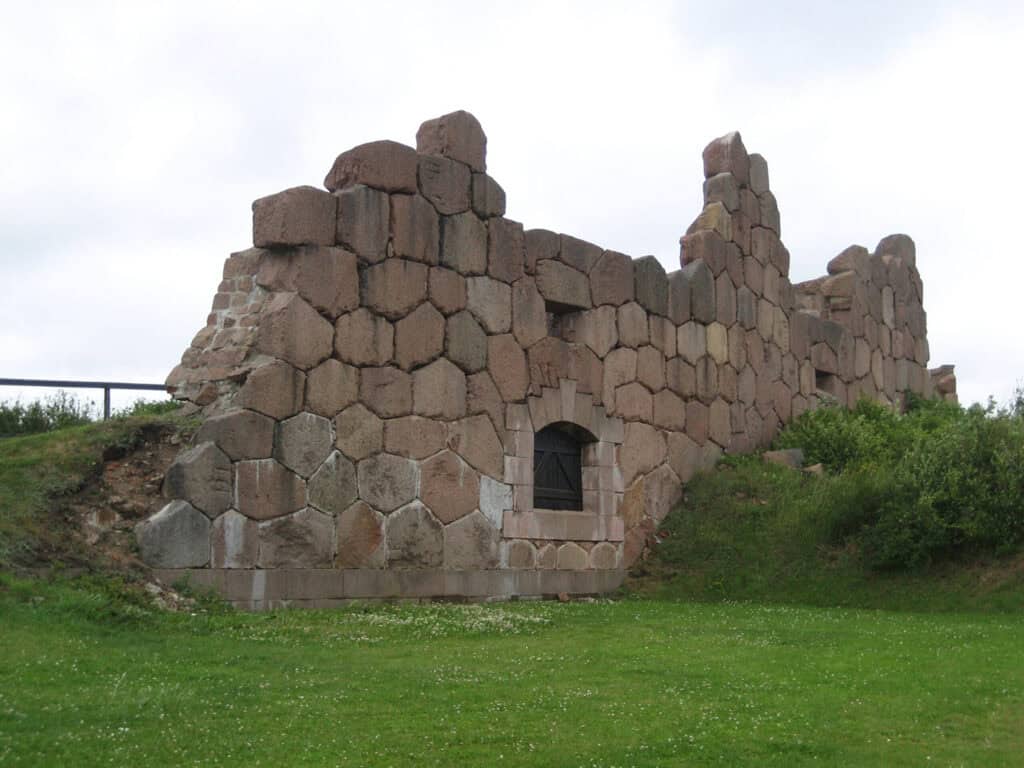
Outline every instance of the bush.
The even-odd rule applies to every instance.
[[[180,402],[172,399],[157,401],[148,401],[140,398],[135,400],[132,405],[118,411],[114,415],[117,417],[152,416],[165,415],[177,411],[180,406]]]
[[[75,396],[60,390],[54,394],[23,406],[20,400],[12,402],[8,401],[0,402],[0,436],[12,436],[41,433],[84,424],[94,420],[98,414],[95,404],[90,401],[83,402]]]

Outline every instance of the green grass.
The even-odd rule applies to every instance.
[[[25,583],[5,578],[0,584],[0,765],[15,765],[661,766],[684,765],[1019,765],[1024,749],[1024,615],[928,614],[627,599],[594,603],[516,603],[490,606],[428,605],[358,607],[332,611],[160,614],[144,609],[103,583]]]

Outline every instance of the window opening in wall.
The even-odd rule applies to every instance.
[[[833,374],[815,369],[815,384],[817,392],[822,392],[831,396],[836,396],[837,388],[837,377]]]
[[[579,308],[557,302],[545,301],[545,308],[547,324],[547,334],[552,337],[559,338],[564,338],[566,334],[566,329],[570,327],[573,323],[575,318],[579,316]]]
[[[534,506],[541,509],[560,510],[583,510],[581,443],[564,425],[554,424],[543,429],[535,435],[534,448]]]

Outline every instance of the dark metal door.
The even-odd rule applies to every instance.
[[[582,510],[582,476],[580,443],[570,435],[556,427],[550,426],[535,434],[534,471],[534,507],[558,510]]]

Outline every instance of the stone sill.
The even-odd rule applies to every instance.
[[[503,537],[508,538],[517,538],[566,541],[608,541],[616,542],[624,540],[624,520],[617,515],[579,511],[536,509],[530,512],[505,511],[503,519]]]

